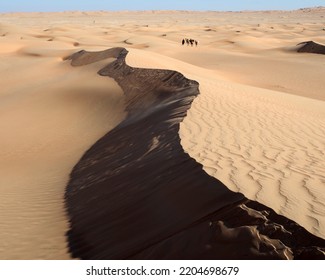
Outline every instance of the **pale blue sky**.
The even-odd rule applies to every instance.
[[[280,9],[295,9],[304,7],[321,6],[325,6],[325,0],[240,0],[160,0],[0,0],[0,12],[31,11],[55,11],[78,10],[133,10],[164,10],[168,9],[187,10],[230,10],[234,11],[243,10],[257,10]]]

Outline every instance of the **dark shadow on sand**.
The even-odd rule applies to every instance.
[[[67,234],[70,251],[73,257],[84,259],[257,259],[315,258],[324,259],[325,241],[311,234],[291,220],[277,214],[272,210],[256,202],[250,201],[241,194],[232,192],[218,180],[206,174],[201,165],[185,153],[180,143],[179,126],[194,99],[199,93],[199,83],[188,79],[178,72],[167,70],[134,68],[127,65],[125,61],[128,52],[123,48],[115,48],[101,52],[91,53],[83,51],[71,56],[73,66],[79,66],[94,62],[101,58],[113,57],[117,59],[99,71],[100,75],[114,78],[124,91],[127,116],[120,124],[95,143],[84,155],[73,169],[66,189],[65,200],[71,228]]]
[[[303,42],[298,44],[298,46],[302,45],[301,46],[297,51],[297,52],[304,53],[324,54],[325,54],[325,46],[314,42],[312,41],[306,41],[308,42]]]

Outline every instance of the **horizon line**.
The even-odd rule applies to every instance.
[[[304,7],[292,9],[257,9],[235,10],[215,10],[193,9],[143,9],[135,10],[137,9],[106,10],[102,9],[96,10],[83,10],[85,9],[75,10],[70,9],[64,10],[41,11],[34,10],[36,11],[0,11],[0,14],[21,13],[53,13],[76,12],[168,12],[172,11],[183,12],[252,12],[275,11],[296,11],[308,9],[325,9],[325,6],[313,6],[311,7]]]

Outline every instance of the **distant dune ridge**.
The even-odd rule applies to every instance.
[[[324,54],[325,54],[325,46],[314,42],[313,41],[309,41],[307,42],[303,42],[299,44],[298,45],[298,46],[303,45],[296,51],[303,53],[303,52],[306,53]]]
[[[198,84],[173,71],[167,70],[132,68],[125,63],[127,49],[116,48],[94,53],[82,51],[70,57],[72,65],[83,65],[96,61],[99,56],[105,57],[109,53],[118,59],[99,71],[99,75],[113,77],[122,88],[125,94],[127,115],[126,119],[89,149],[72,171],[66,191],[66,202],[71,228],[68,233],[70,251],[73,257],[85,259],[124,259],[129,258],[148,259],[261,259],[324,258],[325,240],[313,236],[292,221],[277,215],[270,209],[260,204],[250,201],[240,194],[231,192],[219,181],[203,172],[202,166],[189,157],[181,148],[178,134],[179,126],[193,100],[198,94]]]
[[[0,14],[0,176],[0,259],[108,259],[112,258],[149,259],[220,259],[323,259],[325,234],[325,104],[323,55],[308,53],[317,50],[322,53],[324,42],[324,7],[291,11],[202,12],[184,11],[21,13]],[[182,37],[199,39],[198,47],[182,46]],[[309,52],[297,52],[300,48]]]

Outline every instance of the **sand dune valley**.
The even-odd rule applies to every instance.
[[[325,259],[325,8],[319,7],[289,11],[199,12],[177,11],[110,12],[0,13],[0,259]],[[182,44],[184,38],[198,40],[198,46]]]

